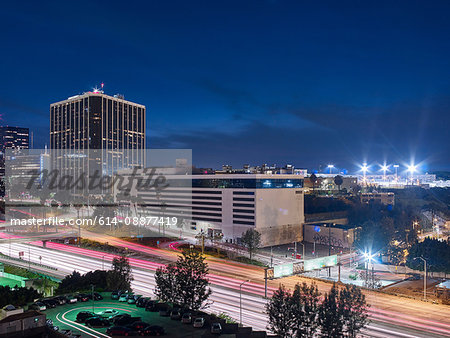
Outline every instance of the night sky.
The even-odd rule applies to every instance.
[[[412,159],[421,164],[420,171],[450,169],[450,1],[162,1],[11,1],[3,2],[0,14],[1,43],[0,64],[0,112],[3,116],[2,124],[30,127],[34,134],[34,148],[43,147],[49,140],[49,104],[90,89],[104,81],[106,94],[122,93],[127,99],[147,106],[147,145],[152,148],[193,148],[193,163],[200,167],[218,167],[226,163],[240,168],[244,163],[293,164],[301,168],[318,169],[329,164],[355,172],[359,163],[409,163]]]

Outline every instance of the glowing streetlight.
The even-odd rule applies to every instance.
[[[366,261],[365,266],[366,264],[366,276],[365,281],[366,287],[368,286],[369,272],[368,273],[370,263],[373,261],[375,262],[375,258],[374,260],[375,255],[373,255],[370,251],[368,254],[366,250],[363,255]],[[372,262],[372,284],[374,281],[374,266]]]
[[[329,170],[329,173],[331,176],[332,170],[334,167],[334,165],[330,164],[327,166]]]
[[[386,181],[386,173],[389,169],[389,165],[383,164],[381,167],[382,172],[383,170],[383,180]]]
[[[410,172],[411,184],[413,184],[413,176],[414,174],[417,170],[417,165],[411,164],[407,166],[407,171]]]
[[[362,167],[361,165],[361,170],[363,173],[363,181],[366,182],[366,173],[367,173],[369,169],[369,165],[368,167],[367,163],[363,163]]]

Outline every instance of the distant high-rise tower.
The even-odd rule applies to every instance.
[[[17,127],[6,126],[2,126],[0,129],[0,152],[4,153],[5,149],[29,149],[29,128]]]
[[[145,166],[145,135],[146,109],[144,105],[139,104],[124,100],[122,95],[108,96],[101,90],[96,90],[71,97],[66,100],[50,104],[50,149],[54,152],[62,151],[66,153],[88,152],[95,155],[89,155],[89,161],[85,158],[79,157],[77,166],[81,168],[87,168],[90,173],[94,167],[101,170],[102,174],[111,175],[118,170],[128,168]],[[62,169],[73,169],[74,158],[66,155],[58,158],[55,168]]]

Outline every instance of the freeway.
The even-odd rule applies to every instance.
[[[450,337],[449,308],[445,306],[421,302],[410,299],[396,297],[375,292],[365,293],[371,306],[370,311],[372,322],[364,333],[370,337]],[[245,284],[242,289],[243,309],[243,323],[261,330],[265,330],[267,317],[264,313],[264,286],[261,282],[261,268],[216,260],[209,261],[211,269],[210,279],[213,291],[210,309],[214,313],[225,312],[239,320],[239,283],[250,278],[251,282]],[[75,269],[83,273],[97,269],[109,269],[111,260],[116,256],[113,255],[56,243],[47,243],[47,248],[43,248],[41,242],[34,242],[33,245],[24,243],[0,244],[0,251],[6,253],[11,245],[12,254],[17,256],[20,251],[30,252],[31,261],[37,262],[38,257],[42,257],[42,263],[57,267],[59,271],[69,274]],[[162,263],[154,261],[131,257],[130,262],[133,268],[134,279],[133,286],[136,292],[148,295],[153,295],[154,285],[154,272]],[[280,282],[291,289],[296,283],[307,279],[296,277],[291,277],[276,281],[270,281],[269,295]],[[162,250],[147,248],[156,252],[152,253],[161,259],[177,256],[170,252],[163,253]],[[317,282],[322,292],[330,288],[330,284]]]

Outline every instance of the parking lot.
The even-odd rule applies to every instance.
[[[121,314],[128,314],[133,317],[140,317],[142,321],[152,325],[162,326],[165,332],[164,337],[200,337],[206,335],[210,335],[210,326],[208,322],[203,328],[194,328],[192,324],[182,324],[180,319],[175,320],[168,317],[162,317],[159,312],[146,311],[145,308],[138,307],[134,304],[130,304],[116,300],[112,300],[109,292],[103,294],[104,299],[99,301],[78,302],[74,304],[61,305],[44,311],[48,319],[53,320],[53,325],[58,326],[60,332],[63,330],[70,330],[73,334],[77,334],[83,337],[109,337],[106,333],[108,327],[100,328],[92,328],[76,321],[77,314],[82,311],[89,311],[97,313],[110,309],[116,310]],[[234,337],[234,335],[230,335],[222,334],[221,337]]]

